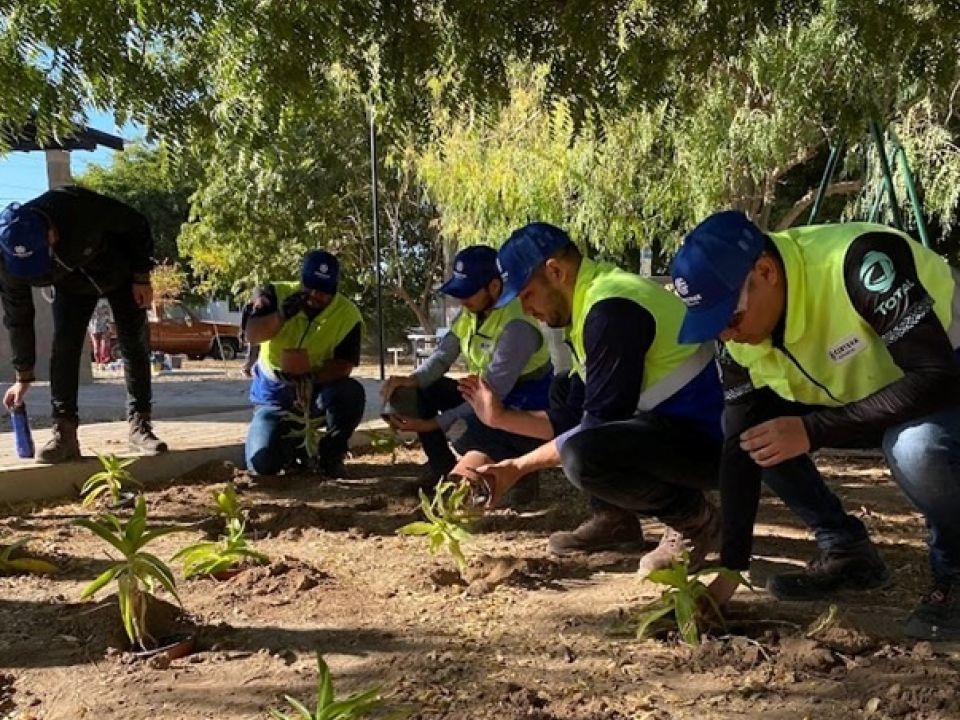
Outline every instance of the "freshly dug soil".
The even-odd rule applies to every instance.
[[[77,502],[13,508],[0,515],[2,535],[36,535],[28,550],[58,562],[62,571],[52,577],[0,577],[0,718],[77,719],[231,720],[266,718],[286,693],[308,701],[313,697],[317,651],[330,663],[339,694],[380,685],[393,708],[406,707],[414,718],[581,720],[760,718],[960,718],[960,657],[954,648],[904,640],[900,627],[927,580],[923,523],[875,461],[834,458],[819,462],[848,506],[867,522],[896,579],[890,588],[841,599],[828,625],[816,625],[828,604],[777,603],[762,590],[740,592],[732,605],[726,630],[716,629],[694,648],[681,644],[671,632],[643,641],[613,633],[629,611],[657,596],[657,589],[634,576],[638,555],[606,553],[590,557],[553,558],[546,554],[546,537],[554,530],[573,528],[588,513],[584,502],[559,474],[547,475],[540,501],[530,508],[500,510],[484,519],[466,550],[470,564],[461,578],[450,558],[430,555],[422,539],[397,537],[396,529],[417,517],[417,501],[408,489],[423,455],[404,448],[394,466],[386,456],[362,455],[348,462],[350,478],[333,483],[310,476],[265,480],[237,477],[255,548],[271,556],[271,565],[248,568],[228,580],[177,578],[186,616],[181,622],[199,629],[198,652],[169,664],[134,661],[128,654],[112,590],[91,601],[79,602],[80,590],[110,563],[103,542],[70,522],[88,513]],[[234,475],[233,469],[214,463],[147,493],[151,523],[189,525],[186,532],[161,537],[151,549],[162,558],[216,530],[208,518],[212,491]],[[815,550],[809,535],[777,500],[763,498],[752,578],[759,589],[771,573],[803,563]],[[662,528],[651,522],[647,539],[655,542]]]

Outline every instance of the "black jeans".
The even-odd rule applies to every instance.
[[[84,340],[86,336],[88,323],[98,300],[98,296],[65,292],[57,288],[53,304],[53,319],[54,327],[50,371],[52,414],[54,418],[78,419],[78,376]],[[122,355],[128,400],[128,417],[135,412],[149,414],[152,406],[152,393],[149,357],[149,331],[146,310],[137,306],[133,297],[131,284],[124,284],[103,296],[109,301],[115,322]]]
[[[717,488],[721,442],[708,436],[689,422],[652,413],[645,413],[628,420],[608,423],[580,431],[565,442],[561,451],[563,469],[570,482],[588,494],[594,511],[613,506],[632,511],[644,516],[655,516],[668,525],[688,518],[699,510],[704,502],[704,490]]]
[[[543,441],[487,426],[472,413],[457,421],[451,429],[451,434],[454,438],[451,442],[442,430],[417,434],[431,467],[440,474],[450,473],[456,463],[456,458],[451,450],[451,445],[461,455],[471,450],[483,452],[496,461],[520,456],[538,447]],[[416,390],[416,402],[418,418],[430,419],[445,411],[458,407],[465,401],[458,389],[457,383],[453,378],[443,377],[427,387]],[[462,422],[463,428],[456,428]]]

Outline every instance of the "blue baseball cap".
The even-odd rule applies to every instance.
[[[45,218],[39,213],[13,202],[0,213],[0,250],[2,254],[4,267],[12,275],[24,278],[33,278],[41,276],[49,272],[52,264],[50,246],[48,240],[49,227]]]
[[[309,252],[304,256],[301,277],[301,283],[305,288],[335,295],[337,291],[339,272],[339,262],[333,254],[322,250],[314,250]]]
[[[460,300],[467,299],[485,287],[494,279],[499,278],[499,272],[497,264],[497,252],[494,248],[483,245],[478,245],[465,248],[454,257],[453,274],[440,288],[440,292]]]
[[[503,283],[503,291],[496,304],[498,308],[504,306],[516,298],[530,280],[534,272],[549,258],[562,248],[572,243],[568,234],[559,228],[548,223],[536,222],[515,230],[499,250],[497,261]]]
[[[674,288],[686,306],[686,312],[679,334],[679,343],[699,343],[716,338],[728,325],[737,305],[741,288],[754,264],[764,249],[765,235],[740,211],[724,211],[712,215],[695,227],[686,237],[671,265]]]

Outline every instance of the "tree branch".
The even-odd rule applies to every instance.
[[[783,230],[792,226],[798,218],[813,202],[816,196],[817,190],[812,188],[792,206],[777,223],[776,230]],[[826,196],[830,196],[851,194],[859,191],[862,187],[862,181],[858,180],[840,182],[829,185],[826,191]]]

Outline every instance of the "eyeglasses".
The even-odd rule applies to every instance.
[[[740,291],[737,305],[727,324],[726,329],[735,330],[742,321],[747,309],[748,299],[749,273]]]

